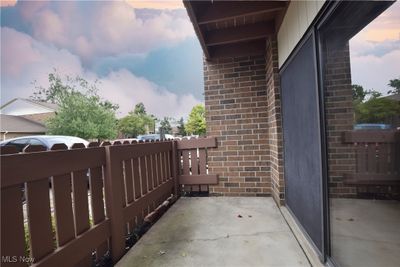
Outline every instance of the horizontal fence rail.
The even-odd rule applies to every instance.
[[[343,133],[343,143],[348,144],[352,144],[354,148],[355,158],[355,169],[354,173],[348,173],[344,175],[345,180],[343,181],[347,184],[358,185],[374,185],[381,186],[400,185],[400,131],[396,130],[393,131],[389,130],[357,130],[355,131],[348,131]]]
[[[69,150],[65,144],[56,144],[48,152],[42,146],[28,146],[20,154],[13,146],[0,147],[1,161],[1,248],[2,266],[91,266],[104,263],[108,258],[115,264],[126,251],[129,238],[136,235],[137,231],[147,223],[152,223],[181,193],[181,184],[204,186],[217,182],[218,176],[207,173],[207,148],[216,146],[215,137],[181,141],[121,142],[90,143],[87,148],[82,144],[74,144]]]
[[[213,184],[218,184],[218,175],[208,173],[207,153],[207,149],[217,147],[217,141],[215,137],[206,138],[183,140],[177,142],[178,158],[179,164],[178,171],[179,182],[182,186],[182,191],[186,193],[195,192],[209,192],[208,185]]]

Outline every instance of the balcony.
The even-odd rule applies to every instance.
[[[1,242],[2,266],[110,266],[116,264],[120,266],[136,266],[225,265],[309,266],[307,259],[272,198],[237,198],[183,197],[207,194],[209,184],[217,184],[218,175],[208,173],[207,160],[207,150],[217,146],[216,137],[195,140],[140,143],[104,143],[100,146],[92,142],[87,148],[78,143],[68,150],[63,144],[56,144],[50,152],[39,146],[27,146],[22,153],[18,153],[11,147],[2,147],[1,165],[1,215],[2,233]],[[165,211],[165,215],[155,223]]]

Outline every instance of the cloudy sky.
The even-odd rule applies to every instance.
[[[120,105],[119,116],[124,115],[133,108],[136,103],[143,102],[149,112],[158,116],[170,116],[175,117],[186,116],[194,105],[203,101],[202,52],[189,19],[181,2],[103,1],[33,1],[27,2],[19,1],[6,3],[2,0],[1,17],[1,104],[15,97],[30,97],[34,89],[32,80],[42,85],[47,85],[47,76],[55,67],[60,74],[80,75],[90,81],[99,80],[100,95]]]
[[[400,79],[400,1],[397,1],[377,18],[355,36],[354,36],[350,42],[352,80],[354,84],[360,84],[366,89],[373,89],[379,91],[385,95],[390,88],[388,86],[389,80],[396,78]]]
[[[42,86],[47,86],[47,76],[55,67],[60,74],[79,75],[90,81],[100,80],[100,95],[120,105],[119,116],[125,115],[137,102],[144,102],[148,111],[160,117],[165,116],[179,117],[186,116],[194,105],[203,101],[202,52],[184,8],[180,1],[30,1],[1,1],[1,104],[17,97],[29,97],[34,91],[33,80]],[[386,94],[388,80],[400,76],[400,2],[398,2],[351,40],[351,54],[353,83],[361,84],[368,89],[376,89]]]

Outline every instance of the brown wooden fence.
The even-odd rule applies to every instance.
[[[361,185],[400,185],[400,131],[376,130],[358,130],[354,131],[343,132],[343,143],[353,144],[355,156],[355,172],[347,174],[344,176],[346,184]]]
[[[92,252],[96,252],[98,256],[107,250],[106,245],[110,236],[110,220],[105,217],[104,208],[102,168],[106,165],[105,147],[77,148],[66,150],[64,145],[53,146],[53,151],[46,151],[40,146],[30,146],[24,149],[24,153],[18,153],[11,147],[2,148],[1,167],[1,257],[12,256],[17,256],[17,262],[13,264],[9,262],[11,266],[26,266],[19,257],[25,255],[25,231],[28,234],[30,257],[34,259],[34,266],[78,265],[90,265]],[[25,186],[26,200],[26,215],[28,230],[24,229],[24,217],[21,190]],[[93,225],[90,225],[88,203],[87,178],[90,184],[92,213]],[[54,204],[53,213],[51,209],[49,190],[49,181],[51,184],[53,193],[52,198]],[[7,259],[2,258],[2,265],[7,266]]]
[[[199,192],[208,192],[208,184],[218,184],[218,175],[208,173],[207,154],[207,149],[217,147],[216,138],[212,137],[207,138],[186,140],[179,141],[177,144],[179,167],[179,183],[184,186],[180,188],[186,193]]]
[[[151,217],[162,205],[168,199],[179,197],[179,176],[185,183],[193,184],[190,178],[184,175],[178,176],[178,146],[182,150],[208,147],[212,139],[201,139],[186,141],[166,141],[146,143],[121,144],[116,141],[112,146],[107,142],[100,146],[96,143],[92,143],[86,148],[81,144],[75,144],[69,151],[64,144],[56,144],[50,152],[39,146],[29,146],[20,154],[12,147],[1,147],[1,246],[2,266],[91,266],[93,261],[101,259],[108,251],[115,263],[126,251],[125,239],[128,235],[147,218]],[[210,175],[206,175],[206,155],[199,151],[199,162],[191,165],[193,170],[189,172],[197,185],[215,181]],[[21,188],[25,188],[26,202],[26,213],[23,209],[24,200]],[[23,262],[28,255],[33,259],[33,263]],[[198,182],[201,177],[204,181]],[[29,243],[26,248],[26,239]]]

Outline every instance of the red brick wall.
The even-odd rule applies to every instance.
[[[268,125],[270,156],[270,165],[271,185],[272,195],[277,203],[283,205],[284,203],[284,185],[283,162],[283,148],[282,129],[281,112],[280,89],[280,82],[278,62],[278,51],[276,39],[272,38],[267,41],[266,62],[267,99]]]
[[[228,58],[211,61],[204,61],[205,97],[207,129],[207,135],[218,137],[218,148],[209,151],[209,164],[210,172],[220,174],[220,180],[218,185],[209,187],[211,195],[237,196],[265,196],[272,195],[278,204],[284,204],[284,189],[283,148],[280,93],[280,84],[276,38],[267,40],[265,56]],[[347,186],[343,182],[343,173],[354,171],[354,153],[351,145],[342,144],[342,132],[348,130],[352,130],[354,118],[352,98],[349,47],[344,46],[326,51],[325,80],[325,105],[326,111],[330,194],[334,197],[354,197],[356,192],[354,187]]]
[[[342,132],[353,129],[354,119],[354,113],[352,99],[350,57],[349,48],[348,44],[340,46],[332,47],[328,47],[325,52],[325,101],[326,123],[328,154],[328,163],[329,181],[330,195],[333,197],[354,197],[356,192],[355,188],[344,184],[343,181],[343,174],[353,172],[355,167],[354,152],[352,145],[342,143]]]
[[[218,149],[208,150],[210,173],[216,173],[220,175],[219,185],[210,186],[210,195],[239,196],[267,196],[271,194],[271,184],[269,163],[270,157],[269,152],[268,107],[266,84],[266,66],[264,56],[254,56],[252,57],[244,57],[228,58],[211,61],[204,61],[205,99],[207,130],[207,136],[216,136],[218,140]]]

